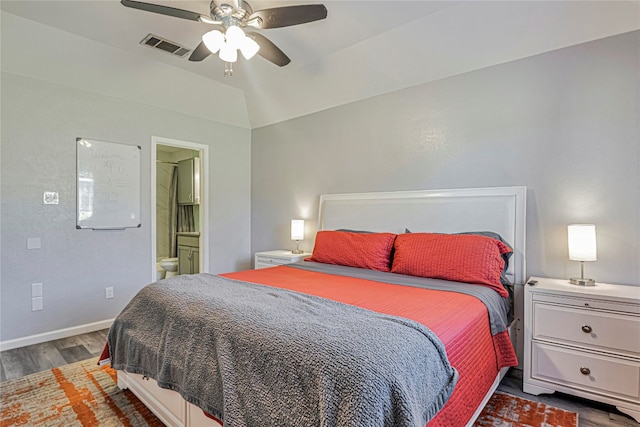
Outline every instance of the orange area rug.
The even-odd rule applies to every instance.
[[[578,419],[577,413],[567,411],[541,403],[518,397],[498,391],[493,394],[493,395],[485,407],[475,423],[473,427],[547,427],[551,426],[556,427],[577,427]]]
[[[129,391],[123,391],[118,388],[115,371],[108,366],[97,366],[97,359],[89,359],[27,376],[18,379],[0,383],[0,392],[2,396],[2,405],[0,409],[0,427],[19,426],[39,427],[60,426],[70,427],[81,426],[121,426],[134,427],[143,426],[160,427],[165,426]]]
[[[0,427],[19,426],[50,427],[49,426],[81,427],[112,426],[145,427],[160,427],[164,425],[130,392],[119,390],[115,372],[107,366],[98,367],[95,359],[90,359],[6,382],[0,383],[0,392],[2,396],[2,405],[0,409]],[[500,392],[495,392],[474,426],[479,427],[493,426],[502,427],[539,427],[543,426],[566,427],[577,427],[577,414]]]

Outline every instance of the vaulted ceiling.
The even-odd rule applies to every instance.
[[[279,1],[249,0],[253,10],[289,5],[324,2],[328,11],[327,19],[303,25],[261,31],[290,57],[292,62],[284,67],[278,67],[260,57],[236,62],[233,77],[224,77],[224,64],[215,54],[200,62],[192,62],[140,44],[141,40],[150,33],[193,49],[211,27],[206,24],[125,8],[118,0],[26,1],[3,0],[0,4],[2,12],[2,71],[13,73],[143,103],[242,127],[256,128],[377,95],[604,37],[640,29],[640,1],[393,1],[357,0]],[[209,14],[209,1],[168,1],[146,0],[153,3]]]

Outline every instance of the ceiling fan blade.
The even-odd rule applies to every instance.
[[[211,51],[205,46],[204,42],[200,42],[200,43],[193,51],[189,58],[189,61],[201,61],[208,57],[211,53]]]
[[[256,21],[256,28],[264,29],[275,28],[297,25],[324,19],[327,17],[327,10],[325,6],[321,4],[313,5],[299,5],[266,9],[260,10],[255,12],[248,17],[248,22]]]
[[[272,42],[261,34],[253,32],[247,32],[246,34],[251,36],[256,42],[260,47],[258,54],[269,61],[281,67],[286,65],[291,62],[290,58]]]
[[[202,16],[205,19],[211,19],[208,17],[198,13],[181,9],[142,2],[131,0],[121,0],[121,4],[127,7],[174,17],[195,21],[200,21]]]

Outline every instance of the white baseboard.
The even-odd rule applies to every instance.
[[[57,330],[25,337],[4,341],[0,341],[0,351],[3,351],[54,340],[91,332],[110,327],[114,320],[113,318],[105,320],[77,326]]]

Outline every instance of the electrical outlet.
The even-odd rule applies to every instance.
[[[105,298],[108,299],[114,298],[114,288],[112,287],[106,287],[105,290]]]
[[[32,300],[32,311],[38,311],[43,310],[43,297],[33,297]]]

